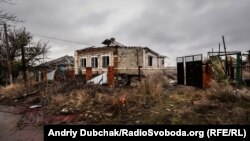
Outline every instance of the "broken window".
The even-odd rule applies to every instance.
[[[109,56],[103,56],[102,59],[102,64],[103,68],[105,68],[109,66]]]
[[[153,66],[153,57],[152,56],[148,56],[148,66]]]
[[[86,68],[86,58],[81,58],[80,61],[80,67],[85,68]]]
[[[164,63],[164,59],[162,59],[162,66],[164,66],[165,62]]]
[[[92,57],[91,60],[91,67],[94,68],[98,68],[98,58],[96,57]]]

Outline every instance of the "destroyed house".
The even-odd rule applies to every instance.
[[[35,66],[36,74],[36,80],[38,81],[53,80],[57,80],[59,81],[69,79],[73,79],[75,74],[74,73],[74,57],[66,55],[65,56],[49,61],[41,64],[37,66]]]
[[[41,68],[56,69],[60,68],[61,69],[65,69],[65,70],[74,68],[74,58],[71,56],[65,55],[65,56],[49,61],[41,64],[36,67]]]
[[[86,68],[89,67],[92,69],[92,73],[95,74],[99,74],[103,73],[107,71],[108,66],[113,66],[117,74],[118,73],[122,73],[134,75],[138,74],[138,67],[141,66],[140,70],[143,71],[159,69],[164,69],[165,65],[165,59],[166,57],[154,51],[147,47],[126,46],[120,43],[116,42],[114,38],[109,39],[111,40],[107,39],[102,43],[108,46],[100,47],[89,47],[84,49],[76,50],[75,53],[74,57],[75,61],[75,73],[77,74],[79,73],[86,74]]]

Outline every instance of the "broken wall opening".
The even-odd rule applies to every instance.
[[[238,84],[242,83],[242,78],[243,70],[245,70],[247,71],[247,67],[245,68],[245,66],[242,66],[242,55],[240,51],[230,51],[226,52],[208,52],[208,55],[211,61],[212,65],[215,70],[214,76],[217,80],[226,79],[236,80]],[[219,67],[216,66],[220,66],[220,69],[215,69]],[[217,62],[214,61],[217,60]]]

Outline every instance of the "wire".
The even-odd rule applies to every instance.
[[[95,46],[93,45],[88,43],[80,42],[73,41],[64,39],[62,39],[54,37],[48,36],[37,34],[32,33],[33,35],[47,38],[51,39],[58,40],[66,42],[69,42],[77,44],[81,44],[91,46]]]

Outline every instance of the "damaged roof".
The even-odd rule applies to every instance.
[[[147,47],[133,46],[112,46],[108,47],[90,47],[78,50],[75,51],[79,53],[84,52],[89,52],[87,53],[91,52],[106,51],[110,51],[108,50],[112,51],[113,49],[120,48],[130,49],[132,48],[136,49],[136,48],[140,49],[144,49],[148,52],[152,52],[151,53],[156,55],[160,57],[167,57],[162,55],[161,55],[158,53]]]
[[[74,57],[66,55],[65,56],[55,59],[51,61],[46,62],[37,66],[37,67],[41,67],[45,66],[46,67],[53,67],[62,65],[69,66],[73,66],[74,64]]]
[[[115,42],[115,38],[109,38],[111,39],[107,39],[102,42],[102,44],[107,45],[109,47],[120,46],[118,47],[126,46],[124,45],[123,44],[116,41]]]
[[[123,44],[116,41],[115,38],[109,38],[111,39],[106,39],[101,43],[108,46],[100,47],[88,47],[83,49],[77,50],[76,51],[77,53],[84,52],[89,52],[87,53],[91,52],[106,51],[112,50],[118,48],[134,48],[145,49],[147,53],[148,52],[152,52],[151,53],[156,55],[160,57],[167,57],[162,55],[161,55],[158,53],[154,51],[147,47],[133,46],[126,46]]]

